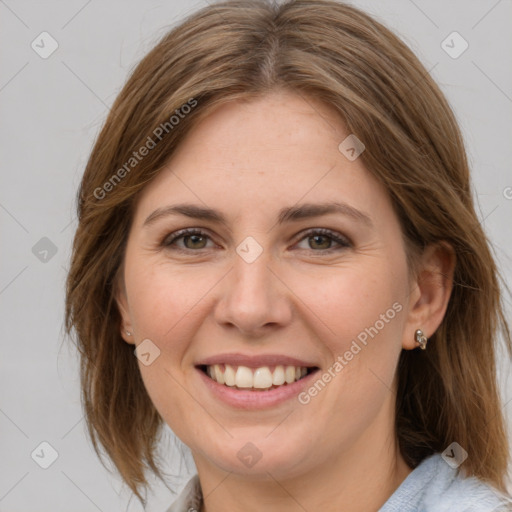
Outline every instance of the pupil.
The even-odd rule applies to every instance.
[[[322,240],[320,239],[325,238],[324,235],[317,235],[313,236],[313,237],[315,245],[317,242],[318,244],[318,240]],[[328,245],[329,241],[326,239],[325,239]],[[320,244],[321,246],[321,241]]]
[[[189,235],[187,238],[192,241],[192,244],[194,245],[198,242],[198,238],[199,240],[203,238],[201,235]]]
[[[329,244],[329,240],[323,235],[316,235],[312,237],[314,241],[314,244],[317,244],[322,245],[322,239],[325,239],[324,244],[326,243]],[[188,235],[186,238],[189,240],[191,240],[193,245],[200,243],[200,242],[203,237],[200,235]]]

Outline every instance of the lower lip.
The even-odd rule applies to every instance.
[[[263,391],[242,390],[235,387],[230,387],[223,384],[220,384],[209,377],[201,370],[196,368],[202,380],[214,396],[223,402],[236,408],[249,410],[271,408],[293,398],[297,397],[299,393],[305,389],[318,371],[318,369],[297,381],[291,384],[283,385],[267,391]]]

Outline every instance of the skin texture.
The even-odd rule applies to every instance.
[[[179,438],[190,447],[197,466],[208,512],[261,510],[262,503],[267,511],[324,510],[365,511],[378,510],[411,471],[397,451],[394,427],[396,367],[401,350],[417,349],[413,333],[420,327],[428,337],[437,329],[444,315],[451,290],[454,259],[451,251],[441,246],[427,248],[417,278],[409,278],[402,232],[386,191],[364,167],[360,158],[350,162],[337,148],[348,135],[342,121],[328,107],[316,100],[280,91],[250,102],[232,102],[221,107],[195,127],[178,149],[164,171],[146,187],[137,204],[127,246],[117,300],[123,317],[122,334],[127,343],[137,344],[149,338],[162,352],[149,367],[138,362],[145,386],[159,413]],[[200,359],[221,353],[282,354],[314,362],[324,373],[364,329],[374,325],[396,302],[403,307],[306,406],[294,398],[266,410],[240,410],[214,398],[194,366]],[[344,202],[369,216],[372,226],[339,212],[278,225],[277,214],[282,207],[330,201]],[[144,221],[156,209],[179,203],[190,203],[219,210],[226,216],[226,223],[165,215],[144,227]],[[264,249],[250,265],[236,253],[237,246],[249,235]],[[165,248],[161,241],[181,228],[200,228],[208,235],[205,239],[181,238]],[[261,459],[250,468],[241,463],[236,453],[249,441],[261,452]],[[343,247],[331,238],[302,234],[310,228],[328,228],[351,242]]]

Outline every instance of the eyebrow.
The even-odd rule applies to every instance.
[[[374,227],[372,221],[369,215],[343,202],[331,202],[318,204],[310,203],[305,203],[300,205],[284,208],[279,211],[277,224],[282,224],[286,222],[292,222],[334,213],[338,213],[352,218],[370,227]],[[192,204],[178,204],[157,209],[148,216],[144,222],[143,226],[147,226],[161,218],[173,215],[181,215],[196,219],[206,220],[221,223],[226,223],[226,217],[220,212],[213,209]]]

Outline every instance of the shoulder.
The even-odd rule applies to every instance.
[[[440,454],[434,454],[424,460],[418,467],[413,470],[378,512],[512,512],[512,499],[500,493],[490,485],[474,477],[465,477],[449,466],[443,459]],[[187,484],[176,500],[166,512],[199,512],[202,500],[202,495],[198,477],[196,474]]]
[[[198,475],[196,474],[189,480],[179,495],[177,499],[166,512],[199,512],[202,502],[202,495]]]
[[[422,504],[425,512],[453,512],[457,511],[464,512],[499,512],[512,511],[512,501],[484,482],[474,477],[465,478],[461,476],[455,476],[446,487],[438,486],[432,486],[424,496]]]
[[[382,508],[380,512],[408,511],[415,512],[507,512],[512,511],[512,500],[495,489],[490,485],[475,477],[465,477],[446,463],[440,454],[436,453],[428,457],[412,472],[408,476]]]

